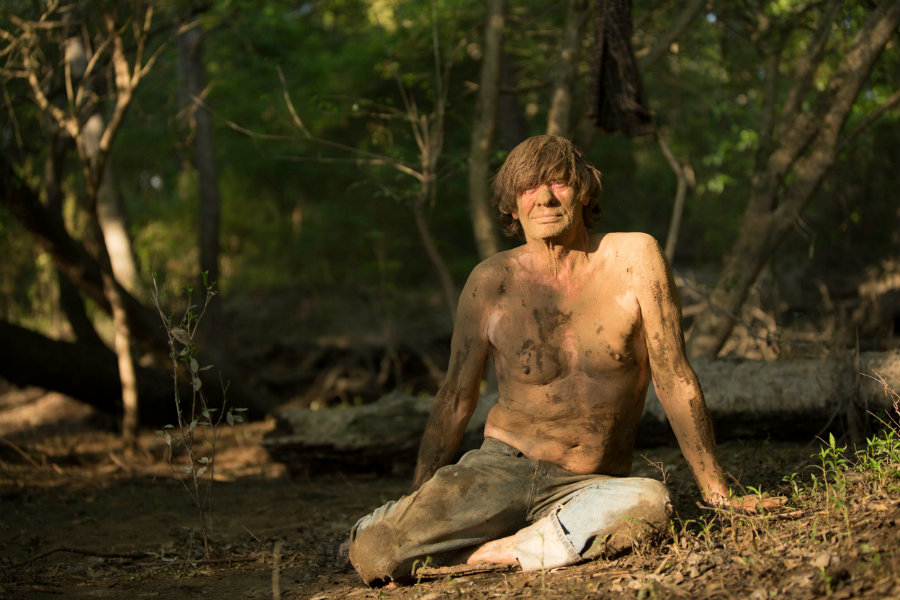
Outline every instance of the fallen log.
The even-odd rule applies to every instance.
[[[896,411],[896,397],[885,390],[900,390],[900,351],[866,353],[820,359],[789,359],[772,362],[748,360],[696,360],[694,366],[703,387],[719,440],[755,437],[808,440],[827,430],[858,435],[867,411]],[[263,443],[274,459],[286,464],[292,473],[306,475],[337,470],[374,473],[407,472],[415,462],[418,444],[434,399],[428,396],[416,397],[395,391],[368,405],[320,410],[293,407],[283,409],[276,414],[276,426]],[[638,447],[673,444],[675,440],[651,385],[638,437]],[[468,425],[460,452],[476,447],[480,442],[487,413],[497,400],[496,394],[482,396],[476,411]]]

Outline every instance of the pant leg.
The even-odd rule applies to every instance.
[[[664,528],[672,509],[666,488],[661,482],[649,478],[609,477],[597,476],[568,486],[583,485],[577,490],[570,493],[546,514],[528,527],[517,532],[514,539],[516,555],[524,570],[536,570],[573,564],[587,558],[593,558],[610,551],[620,551],[631,547],[634,542]]]
[[[430,560],[430,564],[438,566],[464,549],[479,545],[489,540],[510,535],[527,524],[527,514],[537,462],[524,458],[495,453],[481,449],[468,452],[457,464],[443,467],[417,491],[394,502],[389,502],[360,520],[351,531],[350,560],[364,581],[370,585],[409,577],[415,563]]]

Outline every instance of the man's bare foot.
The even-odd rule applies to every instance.
[[[467,560],[467,564],[472,565],[484,562],[506,564],[516,564],[517,560],[514,547],[514,536],[510,536],[487,542],[478,548]]]

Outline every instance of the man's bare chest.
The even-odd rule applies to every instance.
[[[633,368],[642,357],[644,345],[640,329],[640,308],[634,295],[625,290],[616,291],[595,286],[572,293],[536,285],[513,286],[494,308],[490,337],[500,375],[522,383],[542,385],[576,374],[602,378],[610,372]]]

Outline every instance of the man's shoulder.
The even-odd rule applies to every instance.
[[[603,235],[600,240],[600,249],[607,248],[618,250],[626,249],[638,252],[642,252],[651,251],[659,248],[658,242],[652,235],[642,232],[611,232]]]
[[[613,256],[615,262],[621,265],[634,262],[642,263],[647,260],[655,260],[663,255],[658,241],[652,236],[642,232],[611,232],[601,236],[597,244],[598,254],[605,259]]]
[[[485,259],[474,268],[471,273],[470,278],[493,280],[492,279],[504,278],[512,271],[517,258],[521,254],[522,246],[508,250],[499,252]]]

